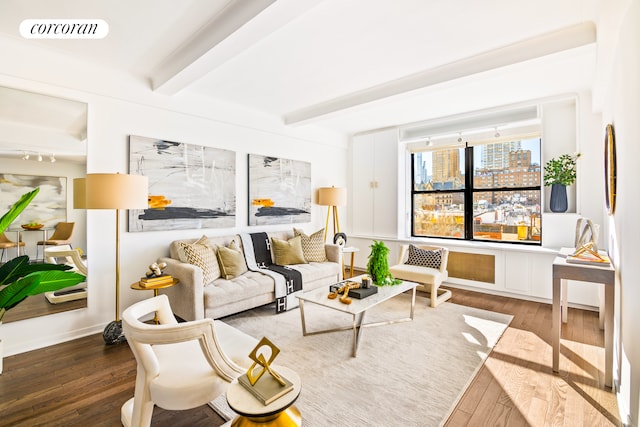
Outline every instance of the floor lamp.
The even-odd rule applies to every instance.
[[[347,201],[347,192],[346,188],[328,187],[323,187],[318,189],[318,204],[324,206],[328,206],[325,226],[324,241],[326,242],[329,220],[330,216],[333,216],[333,236],[340,231],[338,212],[338,206],[346,205]]]
[[[116,344],[126,341],[122,329],[122,324],[119,318],[120,261],[120,238],[119,209],[143,209],[148,207],[148,178],[140,175],[116,174],[100,174],[89,174],[84,178],[74,180],[74,207],[83,207],[87,209],[115,209],[116,228],[115,245],[115,320],[109,323],[104,330],[103,337],[106,344]]]

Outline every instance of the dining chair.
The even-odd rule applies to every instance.
[[[5,254],[6,250],[12,248],[18,247],[18,255],[20,255],[20,248],[25,247],[25,242],[21,241],[16,242],[11,240],[6,236],[3,231],[0,235],[0,248],[2,248],[2,253],[0,256],[0,263],[3,259],[8,258]]]
[[[53,234],[46,240],[42,240],[37,242],[36,260],[38,260],[39,251],[39,247],[42,246],[46,249],[47,246],[57,246],[66,244],[71,245],[72,237],[74,229],[75,223],[73,222],[59,222],[56,226]],[[44,258],[44,250],[43,252],[43,260]]]

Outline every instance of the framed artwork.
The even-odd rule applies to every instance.
[[[260,155],[249,154],[249,226],[258,225],[282,224],[311,222],[311,164],[307,162]]]
[[[58,222],[67,222],[67,177],[40,176],[13,174],[0,174],[0,216],[19,200],[22,195],[38,187],[40,191],[27,207],[14,222],[13,226],[29,223],[40,223],[47,227],[55,227]]]
[[[147,176],[149,180],[149,208],[141,210],[129,209],[129,232],[210,228],[227,228],[235,226],[236,203],[235,198],[235,152],[216,148],[130,135],[130,158],[129,173]]]
[[[613,215],[615,211],[617,184],[616,147],[614,129],[612,124],[607,124],[605,132],[604,157],[605,183],[605,203],[609,215]]]

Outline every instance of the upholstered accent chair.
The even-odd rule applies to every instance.
[[[3,231],[0,235],[0,248],[2,248],[2,254],[0,257],[0,263],[4,259],[8,259],[5,253],[7,249],[14,248],[16,247],[21,248],[25,246],[25,242],[21,241],[17,242],[10,240]],[[20,249],[18,249],[18,250],[20,254]]]
[[[170,410],[186,410],[206,404],[226,391],[230,382],[246,371],[251,365],[249,355],[259,341],[218,320],[207,319],[178,323],[172,312],[167,295],[160,295],[131,305],[123,312],[122,318],[124,334],[137,361],[137,373],[134,396],[121,407],[121,421],[124,426],[150,426],[154,405]],[[145,323],[142,318],[151,317],[155,311],[160,324]]]
[[[401,245],[401,250],[398,263],[390,268],[390,273],[396,278],[419,283],[425,291],[430,292],[431,307],[435,307],[445,301],[451,298],[451,291],[444,289],[438,289],[441,285],[448,277],[447,266],[449,250],[443,247],[424,245],[405,245]]]

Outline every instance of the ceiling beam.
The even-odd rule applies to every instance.
[[[499,48],[387,82],[284,114],[283,120],[286,125],[298,125],[307,124],[325,118],[342,111],[438,84],[534,59],[591,44],[596,42],[596,28],[594,23],[588,22],[579,24],[518,42]]]
[[[233,0],[204,26],[170,55],[164,59],[150,75],[151,85],[155,92],[167,95],[173,95],[251,47],[294,19],[321,3],[317,0]]]

